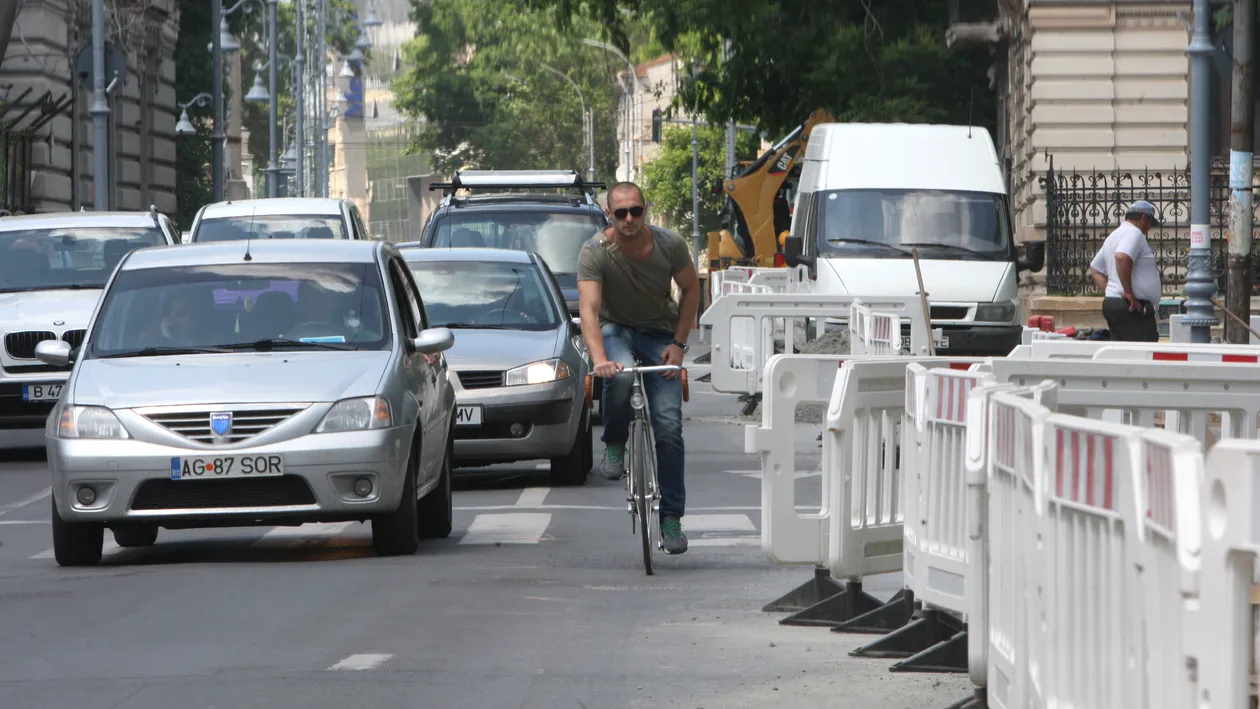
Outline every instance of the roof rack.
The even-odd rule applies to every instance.
[[[462,189],[473,190],[535,188],[574,189],[583,194],[589,202],[593,203],[595,190],[606,188],[606,183],[585,181],[579,172],[572,170],[468,170],[455,172],[451,182],[438,182],[430,184],[429,189],[433,191],[441,189],[444,194],[443,204],[448,204],[457,192]]]

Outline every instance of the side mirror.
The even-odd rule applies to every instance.
[[[438,354],[451,348],[455,340],[454,333],[448,328],[440,327],[423,330],[418,337],[412,340],[412,345],[417,352],[428,355]]]
[[[37,344],[35,350],[35,357],[45,364],[56,367],[65,367],[71,362],[72,349],[69,343],[59,340],[44,340]]]
[[[788,235],[784,241],[783,246],[784,259],[788,266],[795,268],[800,265],[806,265],[813,269],[815,264],[813,258],[807,257],[803,254],[803,237],[795,235]]]
[[[1045,258],[1045,241],[1031,241],[1025,243],[1025,256],[1017,262],[1017,270],[1026,271],[1034,273],[1040,272],[1044,268]]]

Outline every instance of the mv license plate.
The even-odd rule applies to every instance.
[[[458,406],[456,412],[456,426],[478,426],[482,425],[483,419],[483,410],[481,406]]]
[[[171,457],[170,476],[172,480],[193,479],[217,479],[280,476],[284,474],[283,456],[271,454],[269,455],[220,455],[200,457]]]
[[[943,336],[935,340],[935,346],[941,349],[945,349],[949,348],[949,340],[948,336]],[[901,349],[905,350],[909,350],[911,346],[911,337],[903,335],[901,338]]]
[[[60,397],[63,386],[60,382],[55,384],[31,384],[23,386],[22,397],[24,401],[31,402],[44,402],[57,401]]]

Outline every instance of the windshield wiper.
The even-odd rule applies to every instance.
[[[497,330],[503,330],[520,329],[518,327],[496,324],[480,324],[458,323],[445,323],[447,324],[436,325],[432,327],[444,327],[450,329],[474,329]]]
[[[897,246],[883,242],[872,240],[843,238],[841,239],[828,239],[828,243],[854,243],[880,246],[897,252],[907,256],[911,256],[908,252]]]
[[[36,286],[9,288],[0,288],[0,293],[8,293],[29,292],[49,290],[80,290],[89,288],[94,289],[102,289],[104,285],[63,284],[58,285]]]
[[[924,247],[950,249],[954,250],[982,256],[987,256],[1000,257],[1004,253],[995,251],[982,251],[971,249],[958,245],[929,242],[919,243],[902,244],[905,246]]]
[[[154,346],[129,351],[119,352],[102,355],[100,359],[117,358],[142,357],[220,353],[227,353],[231,351],[221,347],[188,347],[166,346]]]
[[[358,350],[359,348],[349,344],[333,342],[310,342],[281,338],[265,338],[252,342],[234,343],[221,346],[227,351],[235,351],[251,349],[261,351],[268,351],[280,347],[289,347],[337,350]]]

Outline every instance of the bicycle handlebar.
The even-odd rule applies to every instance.
[[[632,374],[635,373],[649,373],[669,371],[681,371],[685,368],[680,365],[655,365],[651,366],[644,366],[626,367],[622,369],[620,373]],[[598,377],[599,375],[592,371],[586,376],[593,377]]]

